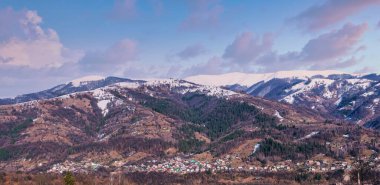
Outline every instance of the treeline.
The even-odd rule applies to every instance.
[[[27,128],[33,123],[33,119],[31,118],[26,118],[26,119],[8,123],[3,123],[0,128],[0,138],[5,137],[10,137],[15,139],[15,138],[19,137],[19,134]]]
[[[0,149],[0,161],[5,161],[9,159],[10,159],[11,155],[9,151],[5,149],[1,148]]]
[[[30,159],[35,159],[35,158],[43,156],[45,158],[49,158],[53,159],[58,160],[62,159],[66,157],[66,151],[68,147],[67,145],[61,143],[49,142],[36,142],[32,143],[29,143],[17,145],[11,145],[0,149],[0,152],[3,157],[0,159],[5,160],[10,160],[23,158]]]
[[[101,143],[89,143],[81,145],[69,147],[67,151],[68,154],[83,153],[95,152],[99,152],[99,153],[108,151],[115,150],[123,154],[127,154],[131,152],[144,152],[155,155],[163,155],[165,150],[174,145],[164,141],[160,139],[135,138],[123,138],[119,137],[117,138],[111,138],[109,141]]]
[[[275,122],[275,117],[259,112],[261,111],[255,107],[244,102],[229,101],[221,98],[211,97],[199,94],[187,94],[179,100],[147,97],[145,101],[141,104],[152,109],[157,112],[189,122],[190,122],[205,126],[206,130],[204,131],[211,139],[215,139],[224,135],[229,128],[237,123],[250,121],[251,123],[264,124],[271,124]]]
[[[320,153],[328,154],[329,150],[323,145],[317,142],[295,143],[281,143],[276,141],[271,138],[267,138],[260,143],[260,147],[255,156],[260,156],[258,155],[262,154],[266,157],[272,158],[278,156],[276,157],[281,157],[281,159],[293,159],[291,160],[307,159],[315,154]]]
[[[189,153],[198,153],[202,151],[202,146],[203,146],[205,142],[194,138],[191,138],[187,139],[183,139],[179,140],[178,147],[180,152]]]

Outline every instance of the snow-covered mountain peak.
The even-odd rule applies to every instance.
[[[200,75],[192,76],[185,78],[185,80],[196,83],[206,85],[224,86],[237,84],[248,87],[259,82],[263,81],[265,82],[275,78],[291,78],[304,79],[312,77],[317,75],[326,77],[333,74],[345,74],[344,72],[331,70],[321,71],[295,70],[297,71],[280,71],[272,73],[242,73],[238,72],[216,75]]]
[[[171,79],[152,79],[147,81],[144,85],[156,87],[154,86],[163,86],[161,85],[167,86],[171,89],[178,93],[182,94],[196,92],[210,96],[224,97],[228,97],[234,95],[238,95],[234,91],[223,89],[222,88],[217,86],[211,85],[194,84],[194,83],[179,79],[175,79],[169,78]]]
[[[192,84],[186,81],[179,79],[175,79],[169,78],[171,79],[152,79],[147,81],[146,84],[147,85],[156,86],[166,84],[166,85],[170,85],[172,87],[186,86],[187,87],[193,86],[195,84]]]
[[[293,71],[280,71],[273,73],[271,79],[274,78],[308,78],[319,75],[322,76],[326,77],[330,75],[336,74],[338,75],[343,74],[347,74],[341,71],[331,70],[316,71],[306,70],[295,70]]]
[[[93,75],[89,75],[91,76],[86,76],[76,79],[73,80],[68,83],[73,83],[71,84],[75,87],[79,87],[82,83],[96,81],[103,80],[106,78],[102,76]]]

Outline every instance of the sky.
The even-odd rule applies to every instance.
[[[61,84],[82,76],[93,75],[125,77],[135,79],[162,78],[179,78],[201,74],[218,74],[232,72],[261,73],[285,70],[337,70],[352,73],[379,73],[380,55],[380,0],[211,0],[83,0],[79,1],[69,0],[57,0],[53,1],[43,0],[0,0],[0,97],[13,97],[21,94],[39,91]]]

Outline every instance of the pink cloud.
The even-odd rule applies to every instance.
[[[108,15],[111,19],[118,21],[128,21],[137,18],[142,15],[146,15],[148,12],[139,11],[139,1],[137,0],[115,0],[114,4]],[[161,0],[148,0],[148,5],[152,8],[154,12],[154,16],[159,16],[163,13],[164,7],[164,2]]]
[[[346,68],[355,65],[363,59],[357,59],[354,55],[361,50],[362,46],[357,46],[365,32],[369,29],[367,24],[354,25],[349,23],[338,30],[333,30],[327,33],[322,34],[308,41],[301,51],[290,52],[283,54],[278,54],[275,52],[268,53],[263,57],[257,60],[256,64],[261,65],[265,71],[274,71],[279,70],[301,68],[324,69],[337,69]]]
[[[314,39],[311,39],[304,47],[300,56],[306,61],[324,60],[334,58],[340,56],[349,54],[349,52],[354,51],[353,46],[358,43],[363,35],[368,29],[368,25],[366,24],[355,25],[348,23],[338,30],[334,30],[328,33],[323,34]],[[359,50],[363,48],[363,46],[359,46]]]
[[[120,41],[119,41],[111,47],[108,49],[107,49],[105,53],[110,62],[119,62],[135,60],[137,57],[138,51],[136,42],[130,39],[124,39]]]
[[[380,0],[328,0],[321,4],[313,6],[302,12],[290,20],[297,22],[299,26],[300,26],[310,31],[319,30],[327,27],[337,23],[344,20],[348,17],[356,13],[360,12],[360,11],[373,5],[380,5]]]
[[[184,70],[182,76],[188,76],[200,74],[216,74],[224,72],[224,71],[226,68],[225,63],[224,63],[222,58],[215,56],[211,58],[207,61],[207,62],[194,65]]]
[[[184,76],[199,74],[213,74],[231,71],[242,71],[249,72],[253,71],[268,72],[283,70],[308,69],[341,69],[353,66],[358,64],[363,60],[363,56],[359,57],[355,56],[366,47],[360,44],[361,39],[368,29],[367,23],[357,25],[349,23],[344,25],[339,29],[329,31],[309,40],[300,51],[292,51],[285,53],[279,53],[273,49],[273,37],[270,33],[262,36],[254,36],[254,33],[246,32],[238,35],[231,44],[227,46],[222,58],[216,57],[205,63],[194,65],[184,71]]]
[[[206,50],[203,45],[199,44],[194,44],[196,45],[191,45],[187,47],[183,50],[178,53],[177,52],[177,56],[184,60],[185,60],[196,57],[205,53],[206,51]]]
[[[342,58],[333,59],[328,63],[321,62],[319,63],[317,62],[310,66],[310,69],[320,70],[333,69],[342,69],[353,66],[359,63],[364,58],[359,58],[359,59],[355,57],[352,57],[345,60],[340,59]]]
[[[164,2],[163,4],[162,0],[151,0],[151,4],[153,8],[156,15],[161,15],[163,13],[164,7]]]
[[[223,13],[224,9],[222,5],[220,4],[219,0],[189,0],[188,2],[190,6],[190,12],[188,16],[182,23],[180,27],[183,30],[190,30],[208,28],[217,26],[219,22],[219,18],[222,13]]]
[[[248,64],[248,63],[253,61],[263,54],[264,53],[270,51],[272,47],[273,43],[273,36],[270,34],[266,34],[262,37],[255,37],[253,33],[251,32],[244,32],[236,37],[234,41],[228,46],[226,48],[224,53],[223,58],[232,60],[235,63],[244,64]]]
[[[7,7],[9,8],[1,9],[0,12],[0,28],[8,28],[6,29],[0,29],[0,40],[4,40],[13,37],[18,36],[16,37],[23,36],[24,32],[19,21],[25,17],[25,11],[15,11],[11,8]]]
[[[363,74],[370,73],[371,73],[377,70],[377,68],[371,67],[365,66],[367,67],[364,67],[354,72],[355,73]]]
[[[114,4],[114,6],[111,12],[111,18],[118,20],[127,20],[132,18],[136,16],[137,14],[137,8],[136,4],[137,4],[136,0],[116,0]]]
[[[88,52],[84,58],[80,61],[79,65],[83,72],[89,72],[112,73],[120,69],[125,68],[132,66],[137,59],[138,55],[138,46],[137,42],[130,39],[123,39],[114,44],[110,47],[104,51]]]

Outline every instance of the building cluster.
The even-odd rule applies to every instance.
[[[244,165],[232,167],[234,166],[231,163],[231,157],[227,157],[222,159],[217,159],[213,161],[200,161],[193,159],[183,159],[179,157],[172,159],[164,160],[160,161],[154,160],[148,161],[144,164],[132,165],[125,165],[124,167],[126,172],[158,172],[177,173],[182,174],[204,172],[211,172],[213,173],[225,171],[273,171],[271,172],[291,170],[290,166],[286,164],[281,164],[270,166],[264,166],[266,167],[258,166],[252,166]]]
[[[70,161],[66,161],[62,163],[58,163],[53,165],[47,172],[58,173],[62,173],[68,171],[75,173],[86,173],[88,172],[97,170],[99,167],[103,167],[100,164],[89,161],[85,160],[87,161],[76,162]]]
[[[306,169],[311,172],[322,172],[340,170],[351,170],[352,168],[352,166],[347,163],[349,162],[341,161],[335,161],[331,163],[323,160],[307,160],[306,162],[302,163],[296,163],[297,168],[302,168]]]
[[[307,170],[311,172],[324,172],[340,170],[349,170],[353,169],[352,165],[347,162],[343,161],[336,161],[330,162],[323,160],[308,160],[302,163],[293,163],[293,161],[289,160],[268,165],[264,166],[243,165],[233,167],[230,160],[226,158],[222,159],[218,159],[213,162],[198,161],[193,159],[183,159],[179,157],[173,159],[158,161],[157,160],[147,161],[147,163],[136,165],[125,165],[124,167],[126,172],[157,172],[178,173],[183,174],[190,173],[205,172],[207,171],[215,173],[215,172],[228,171],[245,171],[250,172],[254,171],[259,172],[273,172],[288,171],[292,171],[296,169],[303,169]],[[380,170],[380,159],[373,162],[377,170]]]
[[[213,172],[226,170],[232,170],[229,163],[224,160],[220,159],[213,162],[200,161],[193,159],[184,159],[177,157],[172,159],[159,161],[155,160],[147,161],[147,164],[133,165],[128,165],[124,166],[127,172],[159,172],[178,173],[182,174],[191,173],[204,172],[208,171]]]
[[[208,172],[215,173],[219,172],[234,171],[261,172],[269,172],[292,171],[298,169],[304,169],[313,172],[325,172],[339,170],[350,170],[354,167],[349,163],[344,161],[337,161],[329,162],[325,160],[310,160],[300,163],[301,162],[296,163],[290,160],[288,160],[264,166],[257,166],[246,164],[240,165],[232,165],[232,161],[234,157],[229,156],[211,161],[201,161],[194,159],[177,157],[169,159],[155,160],[149,160],[140,164],[119,164],[115,167],[127,173],[136,172],[159,172],[183,174],[193,173]],[[65,161],[65,162],[56,164],[47,172],[61,173],[67,171],[82,173],[85,173],[97,170],[99,167],[110,168],[110,166],[103,165],[89,161],[74,162],[70,161]],[[380,159],[376,158],[371,164],[378,170],[380,170]]]

